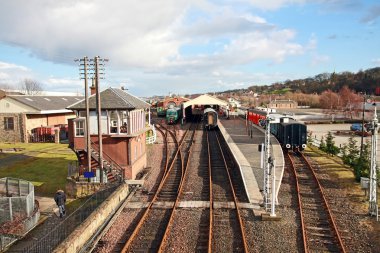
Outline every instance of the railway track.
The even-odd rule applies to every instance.
[[[211,131],[207,134],[209,157],[209,165],[211,174],[210,181],[210,224],[211,222],[210,237],[212,240],[210,252],[248,252],[248,246],[246,240],[245,230],[242,219],[241,212],[230,172],[231,167],[228,164],[225,154],[227,150],[225,148],[221,143],[218,131]]]
[[[184,142],[185,138],[182,139],[180,143],[178,143],[175,133],[166,129],[166,133],[170,134],[175,144],[175,148],[172,151],[172,155],[167,164],[164,176],[158,188],[156,193],[146,209],[141,219],[126,243],[121,252],[159,252],[164,245],[171,222],[173,219],[174,211],[178,201],[178,196],[182,182],[184,173],[184,167],[181,147]],[[191,146],[190,140],[187,144]],[[185,136],[188,134],[186,131]]]
[[[148,193],[148,197],[142,202],[133,196],[131,200],[132,205],[127,205],[120,215],[124,216],[130,213],[135,217],[123,231],[114,230],[110,235],[118,239],[115,246],[106,245],[105,243],[111,243],[107,239],[101,240],[101,248],[112,248],[112,252],[179,252],[244,252],[248,252],[244,229],[240,215],[240,211],[238,203],[239,199],[244,199],[245,194],[234,194],[240,191],[241,185],[239,176],[231,155],[224,140],[220,140],[218,131],[205,132],[200,124],[194,124],[183,136],[181,140],[176,144],[176,136],[173,132],[162,126],[158,127],[167,145],[162,145],[167,152],[163,153],[163,166],[162,181]],[[95,252],[110,252],[109,250],[99,250]],[[116,233],[123,233],[122,237]],[[153,197],[153,191],[157,192]]]
[[[346,252],[341,238],[328,204],[324,195],[324,192],[314,172],[312,167],[301,152],[289,152],[285,154],[286,165],[291,167],[291,170],[295,177],[296,181],[296,188],[298,196],[299,209],[300,215],[304,249],[305,252]]]

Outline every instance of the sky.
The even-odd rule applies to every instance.
[[[91,59],[98,55],[102,59],[108,59],[104,67],[104,79],[100,80],[101,89],[124,86],[134,95],[144,97],[173,93],[181,95],[221,91],[248,87],[254,85],[263,85],[295,79],[312,77],[321,73],[343,72],[347,71],[354,72],[380,66],[380,2],[376,0],[143,0],[67,0],[63,1],[49,0],[12,0],[0,2],[0,84],[16,89],[25,78],[40,82],[46,91],[78,92],[84,94],[84,80],[80,79],[80,66],[74,60],[86,56]]]

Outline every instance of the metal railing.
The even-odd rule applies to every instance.
[[[51,252],[73,232],[75,228],[86,220],[94,210],[108,198],[115,190],[119,186],[115,186],[98,192],[94,194],[90,197],[77,209],[66,218],[57,225],[52,228],[50,232],[44,236],[23,249],[21,250],[12,250],[12,248],[6,252],[29,252],[34,253],[47,252]]]
[[[122,167],[115,161],[103,150],[103,166],[106,161],[109,165],[111,172],[115,172],[111,174],[113,174],[120,177],[120,181],[124,179],[124,168]],[[92,151],[95,151],[98,155],[99,153],[99,148],[98,144],[97,144],[92,141],[91,142]],[[92,155],[92,157],[94,157],[96,161],[98,161],[97,158]]]

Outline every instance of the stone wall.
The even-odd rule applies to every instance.
[[[79,198],[84,197],[91,195],[96,192],[105,187],[104,183],[84,182],[79,182],[69,177],[67,178],[66,187],[66,194],[71,197],[75,198]]]
[[[0,142],[27,142],[27,140],[25,130],[25,118],[23,114],[15,113],[0,113]],[[6,117],[13,117],[14,119],[14,129],[12,130],[5,130],[4,122]]]
[[[57,253],[58,252],[72,253],[79,252],[82,248],[90,239],[101,225],[106,221],[110,214],[116,210],[120,203],[122,201],[128,196],[129,192],[127,184],[123,184],[101,205],[97,209],[78,227],[73,231],[69,237],[56,248],[53,252]]]

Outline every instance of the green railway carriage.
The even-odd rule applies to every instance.
[[[178,107],[173,107],[175,108],[170,108],[166,110],[166,118],[167,124],[174,124],[178,122],[182,117],[182,109]]]
[[[166,112],[167,110],[163,107],[157,107],[157,116],[160,117],[165,117],[166,116]]]

